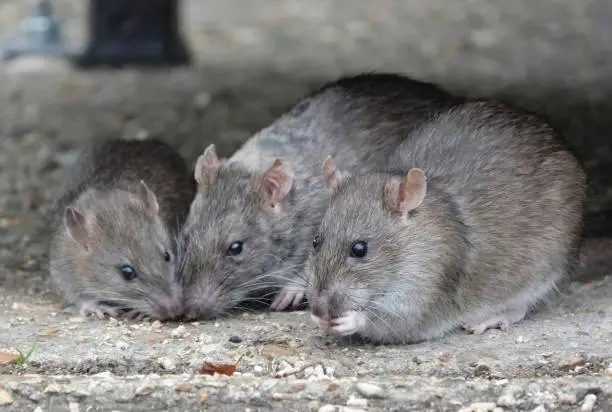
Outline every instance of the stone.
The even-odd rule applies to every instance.
[[[369,383],[361,382],[356,384],[356,388],[360,394],[366,398],[380,398],[384,397],[384,389],[379,386]]]
[[[13,403],[14,402],[14,398],[11,395],[11,394],[6,391],[2,389],[0,389],[0,405],[4,406],[5,405],[9,405]]]

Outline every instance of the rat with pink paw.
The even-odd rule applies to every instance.
[[[500,103],[476,101],[458,105],[436,116],[408,135],[392,156],[380,165],[379,172],[358,171],[354,173],[339,170],[331,156],[323,163],[323,177],[330,196],[330,203],[315,234],[310,255],[304,268],[308,286],[307,297],[313,320],[324,330],[340,336],[358,336],[377,343],[413,343],[439,337],[461,326],[469,333],[480,334],[491,328],[506,329],[520,321],[541,302],[553,295],[561,281],[572,273],[577,264],[586,183],[585,174],[572,154],[560,144],[553,130],[539,119]]]

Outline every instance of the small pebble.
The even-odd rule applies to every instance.
[[[318,409],[318,412],[335,412],[339,409],[334,405],[329,404],[323,406]]]
[[[545,407],[542,405],[540,405],[538,406],[531,411],[532,412],[545,412],[547,411]]]
[[[74,402],[69,402],[69,412],[80,412],[80,407],[78,403]]]
[[[459,409],[459,412],[493,412],[495,409],[497,405],[495,403],[491,402],[475,402],[468,406],[463,408]]]
[[[584,397],[584,401],[581,407],[581,411],[584,412],[591,412],[594,408],[595,405],[597,401],[597,396],[594,394],[588,394]]]
[[[176,364],[174,360],[168,357],[163,357],[159,359],[159,363],[165,370],[172,371],[176,368]]]
[[[363,396],[367,398],[380,398],[384,397],[384,392],[383,388],[373,384],[362,382],[357,383],[356,387],[359,393]]]
[[[176,338],[181,338],[186,337],[187,334],[186,329],[184,325],[179,325],[178,327],[171,331],[171,337]]]
[[[242,339],[238,336],[234,335],[230,337],[229,340],[231,343],[235,343],[238,344],[242,342]]]
[[[559,401],[563,404],[571,405],[575,405],[577,402],[577,397],[575,394],[571,393],[561,393],[558,398],[559,398]]]
[[[156,321],[152,322],[151,327],[155,329],[159,329],[162,325],[162,323],[158,320],[154,320]]]
[[[351,396],[347,401],[346,405],[348,406],[363,407],[367,407],[368,403],[368,400],[364,398],[359,398]]]
[[[517,402],[513,395],[509,394],[505,394],[505,395],[500,396],[497,401],[497,404],[501,406],[511,407],[516,406]]]
[[[14,398],[11,395],[11,394],[4,390],[0,389],[0,405],[9,405],[13,403],[14,402]]]

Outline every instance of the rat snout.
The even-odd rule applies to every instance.
[[[183,307],[180,301],[175,301],[169,300],[165,302],[159,304],[159,309],[160,315],[162,319],[173,319],[179,317],[183,312]]]
[[[329,321],[342,315],[343,309],[344,297],[336,290],[322,290],[310,297],[309,305],[313,314],[322,320]]]
[[[218,304],[219,300],[218,292],[215,288],[208,284],[204,285],[199,285],[187,298],[185,304],[185,316],[189,319],[210,319],[215,317],[222,311],[222,307]]]

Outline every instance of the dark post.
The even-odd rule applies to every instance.
[[[190,56],[179,31],[178,0],[90,0],[89,9],[89,43],[84,53],[75,59],[75,64],[80,67],[104,66],[119,67],[128,65],[139,66],[174,66],[190,64]]]

